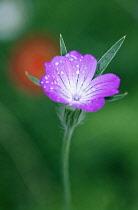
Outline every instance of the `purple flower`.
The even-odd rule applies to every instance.
[[[107,74],[101,75],[93,79],[96,69],[97,65],[97,61],[92,55],[88,54],[84,55],[84,56],[80,53],[76,51],[72,51],[64,56],[57,56],[53,58],[50,62],[45,63],[46,74],[42,78],[40,81],[40,84],[48,97],[52,100],[60,103],[64,103],[70,106],[81,109],[87,112],[92,112],[96,111],[100,109],[104,106],[105,102],[105,97],[107,97],[119,93],[118,88],[120,84],[120,79],[114,74],[109,73]]]

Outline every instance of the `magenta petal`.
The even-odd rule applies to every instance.
[[[80,75],[78,83],[78,90],[81,86],[82,89],[82,86],[84,90],[85,89],[91,81],[95,73],[97,64],[97,60],[91,55],[88,54],[84,55],[82,62],[82,64],[80,68]]]
[[[110,73],[102,75],[101,75],[92,80],[92,84],[91,82],[92,86],[98,85],[102,83],[109,82],[114,82],[115,88],[118,88],[120,84],[120,78],[114,74]]]
[[[72,104],[73,107],[81,109],[87,112],[93,112],[97,111],[103,107],[105,103],[105,99],[103,98],[97,98],[99,99],[95,99],[90,101],[86,101],[85,103],[77,104],[73,103],[75,104]]]
[[[44,90],[44,91],[49,98],[54,101],[59,103],[63,103],[68,104],[68,100],[64,99],[66,98],[62,96],[62,93],[60,96],[59,92],[53,91],[55,90],[51,91],[48,91],[48,92]]]
[[[119,92],[118,88],[120,84],[120,78],[113,74],[104,74],[106,75],[102,75],[98,77],[93,80],[92,81],[90,85],[89,85],[85,91],[86,95],[85,96],[89,98],[90,96],[93,99],[104,97],[110,96],[118,93]]]
[[[59,85],[63,87],[64,88],[68,89],[70,87],[68,74],[67,69],[67,68],[71,68],[71,67],[70,63],[69,63],[67,58],[64,56],[57,56],[55,57],[54,57],[50,63],[46,63],[45,67],[46,67],[48,75],[49,74],[51,74],[54,79],[57,83]]]
[[[104,89],[106,90],[100,90],[93,93],[92,94],[91,99],[95,99],[103,97],[106,97],[119,93],[119,90],[115,89],[108,89],[110,90]]]
[[[72,66],[72,79],[74,80],[76,89],[79,90],[82,85],[84,89],[91,81],[93,77],[96,70],[97,62],[97,60],[91,55],[87,54],[83,56],[79,53],[76,51],[70,51],[66,56],[69,60]]]
[[[83,57],[84,56],[80,53],[74,50],[75,51],[71,51],[65,55],[65,57],[69,58],[70,61],[74,63],[76,60],[77,62],[80,61]]]

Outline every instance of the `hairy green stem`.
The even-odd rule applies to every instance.
[[[71,197],[70,188],[69,171],[69,157],[70,145],[71,139],[73,132],[74,128],[72,127],[67,127],[65,130],[63,142],[63,145],[62,162],[63,160],[62,165],[63,169],[62,167],[63,172],[62,170],[63,176],[63,184],[64,194],[65,210],[71,210]]]

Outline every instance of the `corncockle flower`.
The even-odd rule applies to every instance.
[[[96,111],[100,109],[105,105],[105,101],[113,101],[118,100],[124,97],[127,93],[121,94],[116,94],[119,93],[120,78],[114,74],[109,73],[101,75],[104,71],[115,55],[121,46],[125,38],[124,36],[117,42],[103,55],[101,59],[97,62],[96,58],[89,54],[83,55],[76,51],[72,51],[67,53],[66,47],[62,35],[60,38],[60,44],[61,56],[57,56],[53,58],[50,62],[46,62],[45,65],[46,74],[40,80],[32,76],[27,74],[27,75],[36,85],[41,85],[44,91],[49,98],[54,101],[58,102],[62,104],[59,111],[59,117],[64,128],[65,132],[63,140],[62,163],[63,184],[65,205],[65,210],[71,210],[71,198],[70,194],[69,173],[69,157],[70,143],[74,128],[78,125],[83,121],[85,112],[92,112]]]
[[[76,51],[72,51],[63,56],[57,56],[53,58],[51,62],[45,62],[46,75],[44,75],[39,84],[43,87],[45,93],[49,96],[50,99],[57,102],[62,103],[68,104],[70,106],[81,109],[87,112],[92,112],[96,111],[100,109],[104,106],[105,102],[104,98],[115,94],[119,93],[118,88],[120,84],[120,79],[114,74],[107,74],[101,75],[93,79],[96,70],[97,64],[97,60],[91,55],[87,54],[83,56],[82,54]]]

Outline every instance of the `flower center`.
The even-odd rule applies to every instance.
[[[79,101],[81,97],[82,96],[80,96],[76,94],[72,96],[72,99],[75,101]]]

